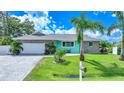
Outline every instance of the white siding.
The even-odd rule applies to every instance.
[[[23,45],[23,49],[22,54],[44,54],[45,52],[45,43],[23,43],[22,47]]]

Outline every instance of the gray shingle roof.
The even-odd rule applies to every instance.
[[[75,34],[51,34],[49,35],[40,36],[34,35],[26,35],[21,37],[13,38],[16,40],[55,40],[68,41],[76,41],[77,39],[77,35]],[[97,39],[96,38],[92,38],[86,35],[84,35],[84,41],[101,41]]]
[[[31,34],[33,35],[40,36],[44,36],[46,34],[41,33],[43,32],[35,31],[35,32]]]

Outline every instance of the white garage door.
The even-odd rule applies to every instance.
[[[4,55],[10,54],[9,49],[10,51],[10,46],[8,45],[2,45],[4,46],[0,46],[0,56],[1,54]]]
[[[23,43],[23,50],[22,54],[44,54],[45,52],[45,43]]]

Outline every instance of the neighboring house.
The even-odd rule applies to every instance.
[[[25,35],[20,37],[14,38],[15,40],[20,41],[23,43],[23,47],[24,49],[22,53],[23,54],[44,54],[45,52],[45,45],[50,42],[54,42],[57,49],[62,48],[70,51],[70,53],[79,53],[80,51],[79,47],[79,43],[77,42],[77,38],[76,34],[54,34],[46,35],[39,32],[37,32],[31,35]],[[99,43],[101,41],[94,38],[91,38],[87,36],[84,36],[84,52],[87,53],[99,53]]]

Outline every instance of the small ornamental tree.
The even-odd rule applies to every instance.
[[[63,57],[66,53],[66,50],[62,49],[57,49],[55,53],[54,58],[56,63],[61,63],[65,61],[63,58]]]

